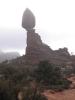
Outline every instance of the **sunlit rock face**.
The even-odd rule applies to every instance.
[[[26,29],[28,31],[34,28],[35,26],[35,17],[31,11],[27,8],[24,13],[22,19],[22,27]]]

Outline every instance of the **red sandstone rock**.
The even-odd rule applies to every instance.
[[[43,43],[40,36],[36,33],[35,34],[35,30],[33,29],[35,26],[35,18],[32,12],[28,9],[27,8],[23,15],[22,26],[24,28],[27,30],[27,44],[26,51],[25,60],[26,62],[32,64],[36,64],[40,62],[38,61],[47,60],[51,62],[51,63],[58,64],[58,65],[65,64],[65,66],[68,62],[72,62],[71,59],[72,59],[67,49],[68,48],[65,48],[61,49],[61,48],[58,50],[53,51],[49,46]]]

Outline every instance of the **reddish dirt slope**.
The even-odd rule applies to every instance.
[[[62,91],[63,92],[55,92],[53,93],[49,90],[45,91],[44,94],[46,97],[47,95],[48,100],[75,100],[75,76],[73,76],[67,79],[73,82],[72,83],[70,87],[70,89]]]
[[[44,93],[46,97],[47,95],[48,100],[75,100],[75,89],[69,89],[71,90],[66,90],[62,92],[58,92],[53,94],[48,91],[45,91]]]

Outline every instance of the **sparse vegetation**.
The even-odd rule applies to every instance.
[[[37,69],[36,70],[34,75],[36,80],[38,81],[36,82],[40,82],[43,86],[43,84],[46,86],[48,86],[48,88],[62,90],[69,88],[69,85],[72,83],[65,78],[63,76],[61,72],[61,71],[60,67],[50,64],[48,61],[43,61],[41,62],[40,62]]]
[[[35,100],[35,99],[31,99],[34,97],[37,99],[36,100],[47,100],[47,98],[42,95],[40,90],[43,89],[43,90],[47,88],[48,89],[52,89],[56,91],[61,91],[65,89],[69,88],[69,86],[71,82],[64,78],[62,74],[61,73],[60,67],[59,67],[55,65],[50,64],[48,61],[43,61],[39,63],[37,68],[32,70],[34,71],[32,72],[31,72],[26,68],[16,68],[16,64],[12,65],[13,64],[1,63],[0,66],[0,98],[4,98],[0,100],[6,100],[7,97],[7,100],[10,100],[12,97],[12,100],[16,100],[16,98],[18,94],[18,90],[23,89],[21,88],[27,87],[27,90],[23,91],[24,92],[24,96],[23,100],[27,99],[25,98],[30,98],[30,99],[27,100]],[[29,85],[32,80],[32,82],[34,81],[38,84],[36,88],[35,86],[35,91],[32,90],[34,90],[31,85],[31,87],[29,87]],[[35,85],[34,83],[33,86]],[[33,96],[34,94],[35,96]]]

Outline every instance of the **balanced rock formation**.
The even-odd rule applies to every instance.
[[[67,48],[60,49],[58,50],[53,51],[55,50],[53,50],[47,45],[43,43],[40,37],[35,31],[34,26],[35,28],[35,17],[32,12],[28,9],[27,8],[23,15],[22,26],[24,28],[27,30],[27,45],[26,49],[25,62],[29,63],[30,64],[36,64],[40,62],[38,61],[47,60],[52,63],[60,65],[61,64],[68,63],[66,62],[71,62],[71,58],[69,53],[67,49]]]

